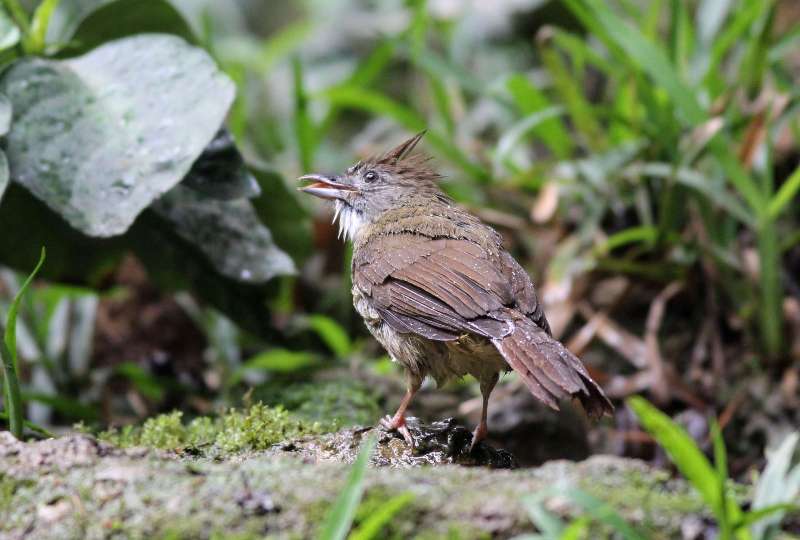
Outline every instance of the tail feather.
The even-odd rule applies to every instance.
[[[533,395],[551,408],[558,410],[558,401],[565,398],[578,398],[590,416],[597,417],[613,412],[613,407],[597,383],[593,380],[580,360],[558,341],[553,338],[544,330],[528,319],[515,320],[515,330],[505,337],[491,340],[512,369],[517,372]]]

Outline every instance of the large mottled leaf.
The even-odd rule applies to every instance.
[[[0,81],[0,90],[12,101],[14,112],[7,147],[12,179],[27,187],[76,228],[91,236],[106,237],[124,233],[143,209],[181,180],[220,127],[234,96],[234,86],[205,52],[174,36],[160,35],[141,35],[108,43],[79,58],[58,62],[29,57],[13,65]]]
[[[262,224],[249,201],[243,199],[230,201],[224,201],[208,197],[180,185],[153,204],[153,211],[173,224],[178,235],[194,245],[206,255],[218,272],[231,278],[250,283],[263,283],[278,275],[289,275],[295,272],[293,261],[276,246],[268,229]]]
[[[0,137],[5,136],[10,129],[12,114],[12,106],[10,100],[4,95],[0,93]]]
[[[189,290],[204,302],[216,307],[249,331],[271,341],[278,340],[267,305],[280,291],[279,279],[257,286],[220,275],[209,258],[196,246],[178,235],[173,224],[150,209],[145,210],[126,234],[112,238],[90,238],[70,227],[41,201],[21,186],[11,183],[0,206],[0,231],[25,231],[17,234],[0,234],[0,263],[22,271],[29,271],[37,261],[41,246],[47,246],[47,264],[43,269],[42,276],[50,280],[71,284],[98,287],[108,284],[122,257],[132,250],[147,269],[148,277],[158,289],[174,291]]]
[[[256,197],[261,193],[258,183],[246,168],[244,160],[236,147],[230,132],[226,129],[221,129],[205,149],[198,160],[194,164],[182,184],[211,197],[222,200],[231,200]]]

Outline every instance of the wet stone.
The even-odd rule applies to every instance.
[[[440,465],[451,464],[484,467],[495,469],[517,469],[517,461],[511,453],[480,442],[471,451],[472,433],[453,419],[449,418],[424,425],[417,418],[409,417],[407,423],[415,442],[414,447],[409,446],[399,433],[389,432],[379,428],[356,427],[325,435],[298,439],[277,446],[271,451],[291,454],[308,462],[326,462],[330,461],[351,463],[355,460],[362,442],[373,433],[378,434],[378,445],[371,460],[372,465],[388,467],[407,467],[423,465]]]

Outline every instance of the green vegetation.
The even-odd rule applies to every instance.
[[[322,433],[323,429],[319,424],[302,421],[280,407],[272,408],[258,403],[243,411],[231,409],[216,417],[198,417],[185,424],[182,419],[184,413],[177,411],[150,418],[141,426],[128,426],[99,433],[99,438],[122,448],[143,446],[213,456],[243,452],[264,450],[279,442],[305,435]]]
[[[715,424],[712,434],[714,450],[714,466],[710,463],[696,443],[683,428],[642,398],[634,397],[629,402],[643,426],[665,450],[676,467],[695,489],[716,521],[721,539],[761,540],[775,537],[784,514],[800,512],[796,497],[800,491],[800,463],[792,466],[792,459],[800,434],[795,433],[787,437],[774,454],[769,457],[765,471],[754,487],[755,495],[749,510],[744,511],[733,491],[734,484],[729,477],[726,452],[719,428]],[[588,533],[593,521],[603,524],[626,540],[640,540],[650,536],[628,524],[607,501],[608,495],[594,496],[578,488],[567,486],[557,486],[525,498],[524,502],[533,521],[541,532],[540,540],[565,540],[580,537]],[[568,500],[586,514],[566,525],[544,508],[544,502],[554,497],[560,497]],[[630,499],[625,493],[622,498]]]

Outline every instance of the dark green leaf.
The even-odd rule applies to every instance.
[[[344,540],[352,525],[357,508],[363,495],[364,487],[364,480],[370,457],[377,443],[377,438],[373,435],[364,442],[352,467],[344,488],[328,513],[318,535],[319,540]]]
[[[192,190],[178,186],[154,203],[153,210],[160,216],[173,224],[178,235],[195,246],[206,255],[219,273],[242,282],[253,283],[263,283],[278,275],[291,275],[296,271],[292,260],[274,244],[270,232],[260,221],[250,202],[246,200],[223,201],[206,197]]]
[[[251,201],[255,208],[261,220],[270,230],[277,244],[291,255],[298,264],[312,253],[313,247],[311,221],[307,211],[301,206],[296,197],[297,191],[287,187],[282,176],[277,171],[251,167],[251,171],[256,178],[263,194]]]
[[[331,351],[339,358],[345,358],[352,352],[353,346],[347,333],[341,325],[334,320],[324,315],[316,314],[308,317],[307,322],[310,328],[316,332],[318,336],[322,339]]]
[[[47,43],[67,47],[63,52],[73,55],[85,52],[105,42],[135,34],[154,33],[173,34],[181,37],[192,43],[195,43],[193,32],[180,13],[166,0],[62,0],[53,14],[47,34]]]
[[[9,99],[4,94],[0,94],[0,137],[6,136],[10,129],[13,111],[12,105]]]
[[[19,61],[0,79],[0,90],[8,96],[14,107],[14,118],[7,145],[12,178],[24,185],[78,229],[91,236],[112,236],[124,233],[140,212],[181,180],[220,127],[234,96],[234,88],[230,80],[220,72],[206,53],[173,36],[144,35],[111,42],[79,58],[62,61],[51,61],[35,58]]]
[[[257,197],[261,192],[258,183],[246,168],[243,158],[236,147],[235,142],[227,129],[221,129],[204,150],[200,157],[193,165],[182,185],[202,193],[213,198],[223,200],[231,200]]]
[[[231,374],[229,384],[234,385],[238,383],[248,371],[262,371],[282,373],[289,373],[304,369],[318,364],[318,360],[315,355],[304,351],[292,351],[284,349],[271,349],[256,355],[245,362]]]

